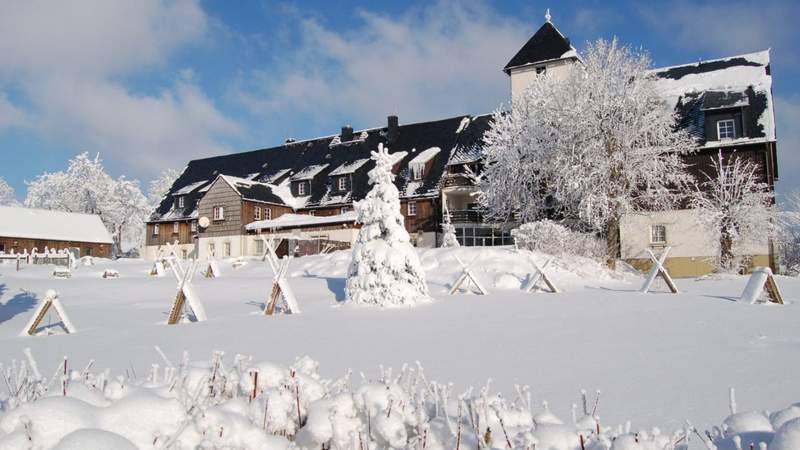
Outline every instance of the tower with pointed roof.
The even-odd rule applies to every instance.
[[[545,14],[545,22],[515,55],[511,59],[502,70],[510,76],[512,98],[518,97],[537,75],[548,74],[552,76],[561,76],[566,73],[566,68],[573,63],[578,60],[578,54],[570,42],[555,26],[552,22],[549,8]]]

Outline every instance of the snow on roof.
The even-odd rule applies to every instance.
[[[317,175],[323,170],[329,166],[329,164],[320,164],[318,165],[314,165],[308,166],[291,176],[291,181],[308,180],[313,179]]]
[[[357,218],[357,214],[354,210],[345,213],[331,216],[316,216],[288,213],[282,215],[275,219],[258,221],[250,223],[245,226],[247,230],[291,228],[309,226],[314,226],[327,224],[355,222]]]
[[[414,164],[425,164],[438,154],[442,150],[438,147],[431,147],[416,155],[409,163],[409,165]]]
[[[204,181],[195,182],[181,188],[173,193],[171,194],[174,196],[184,195],[188,194],[192,192],[196,189],[204,184],[210,182],[207,180],[202,180]]]
[[[468,127],[471,122],[471,118],[469,116],[465,116],[461,121],[457,130],[456,131],[457,134],[461,133],[462,131]]]
[[[272,186],[272,193],[282,200],[283,203],[294,209],[303,208],[307,203],[309,198],[308,196],[300,197],[296,197],[292,195],[289,183],[285,182],[281,184]]]
[[[285,169],[277,170],[277,171],[264,174],[259,176],[259,179],[264,182],[270,183],[274,183],[285,175],[291,171],[291,169],[287,168]]]
[[[111,236],[98,215],[87,214],[4,206],[0,206],[0,236],[6,237],[49,240],[112,244]]]
[[[408,152],[404,151],[397,151],[399,152],[390,153],[389,156],[391,161],[391,165],[393,166],[400,162],[403,159],[408,155]]]
[[[702,61],[694,63],[655,69],[652,71],[658,78],[659,91],[671,105],[677,104],[679,98],[693,94],[712,91],[744,92],[751,87],[756,94],[765,97],[766,104],[762,111],[757,111],[758,117],[758,124],[762,126],[765,135],[768,140],[775,140],[773,101],[771,92],[772,80],[769,69],[770,59],[769,50],[764,51],[718,59]]]
[[[354,161],[342,164],[332,171],[329,175],[333,176],[340,175],[352,174],[366,163],[370,159],[366,158],[362,158]]]

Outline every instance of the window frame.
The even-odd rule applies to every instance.
[[[539,65],[541,66],[537,66],[534,68],[536,75],[542,75],[547,73],[547,66],[545,65]]]
[[[306,188],[306,181],[299,181],[298,184],[297,188],[298,196],[304,196],[309,195]]]
[[[198,230],[198,223],[195,221],[191,221],[190,224],[190,232],[192,233],[196,233]]]
[[[213,212],[213,220],[216,221],[223,221],[225,220],[224,213],[224,206],[214,206],[212,210]]]
[[[254,220],[258,221],[262,220],[262,210],[261,206],[255,206],[254,209]]]
[[[416,216],[417,214],[417,202],[415,201],[409,201],[407,204],[407,215],[410,216]]]
[[[718,140],[725,140],[736,139],[736,121],[733,119],[721,119],[716,122],[717,130],[717,136]],[[723,129],[723,123],[724,125],[726,135],[730,130],[730,136],[722,137]],[[727,126],[730,125],[730,127]]]
[[[270,207],[265,207],[264,210],[264,220],[272,220],[272,212]]]
[[[347,191],[347,178],[346,176],[342,176],[338,178],[337,182],[338,190],[341,191]]]
[[[181,196],[178,196],[178,201],[177,201],[179,209],[180,208],[184,208],[185,206],[185,196]]]
[[[173,225],[173,234],[179,234],[180,230],[180,223],[178,222],[174,222]]]
[[[340,214],[344,214],[351,211],[352,210],[351,207],[347,206],[342,206],[340,209]]]
[[[159,236],[160,230],[160,224],[156,223],[153,228],[153,236]]]
[[[666,225],[662,224],[652,224],[650,227],[650,245],[667,245],[667,229]],[[656,232],[657,229],[662,230],[662,238],[658,241],[658,234],[660,234]]]
[[[232,246],[230,241],[226,241],[224,242],[223,243],[223,257],[231,257],[232,251]]]

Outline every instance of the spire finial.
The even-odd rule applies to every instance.
[[[549,8],[547,8],[546,11],[545,16],[546,22],[550,23],[551,21],[552,16],[551,16]]]

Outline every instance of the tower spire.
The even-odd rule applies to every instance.
[[[552,16],[551,16],[549,8],[546,9],[545,18],[546,22],[550,23],[551,21]]]

